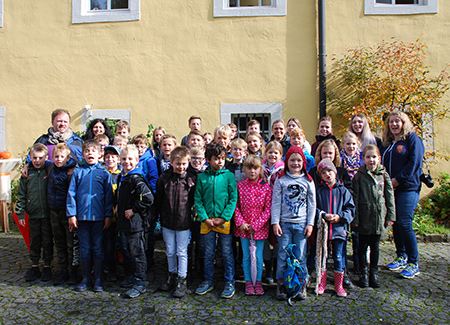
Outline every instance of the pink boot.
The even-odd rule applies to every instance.
[[[335,283],[335,290],[337,294],[337,296],[342,297],[346,297],[347,295],[347,294],[343,287],[343,281],[344,273],[335,271],[334,273]]]
[[[323,294],[326,287],[327,279],[327,270],[322,270],[321,273],[321,277],[319,285],[316,293],[319,295],[321,295]]]

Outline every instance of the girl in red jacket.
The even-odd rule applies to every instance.
[[[243,267],[246,284],[245,285],[245,295],[263,295],[264,293],[261,280],[263,268],[263,253],[264,241],[268,238],[269,232],[269,223],[271,207],[272,193],[271,188],[264,178],[264,170],[261,158],[251,154],[244,162],[244,172],[248,178],[237,184],[239,197],[235,211],[235,220],[236,228],[235,233],[236,237],[240,237],[243,251]],[[251,259],[249,251],[250,241],[253,237],[256,243],[256,252],[257,272],[255,285],[253,285],[251,271]]]

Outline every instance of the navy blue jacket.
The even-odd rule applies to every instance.
[[[316,203],[317,209],[317,221],[321,218],[325,219],[325,214],[337,214],[341,217],[338,223],[330,224],[329,237],[330,240],[338,239],[347,240],[348,227],[354,218],[355,212],[355,207],[352,196],[349,190],[339,181],[336,182],[334,186],[330,188],[327,183],[322,181],[317,187]]]
[[[139,159],[138,167],[142,167],[142,172],[144,176],[146,181],[150,188],[152,192],[152,194],[154,194],[156,189],[156,184],[159,176],[158,171],[157,163],[155,159],[153,156],[152,150],[149,148]]]
[[[85,163],[78,168],[74,170],[70,183],[67,195],[67,200],[66,217],[76,216],[79,221],[103,221],[106,217],[113,218],[113,191],[111,179],[111,174],[99,163],[92,165]]]
[[[420,191],[421,185],[420,176],[422,172],[424,152],[424,146],[421,140],[415,133],[411,132],[406,138],[406,140],[397,141],[385,148],[382,157],[382,162],[391,178],[391,179],[395,178],[399,184],[395,189],[397,191]]]
[[[71,157],[64,167],[56,167],[53,162],[52,164],[46,168],[49,172],[48,180],[47,193],[47,199],[48,205],[51,210],[64,211],[66,210],[66,204],[67,194],[70,182],[71,176],[67,174],[68,170],[72,168],[76,167],[76,161]]]

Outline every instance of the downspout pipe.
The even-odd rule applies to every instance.
[[[318,27],[319,45],[318,43],[319,51],[319,110],[320,118],[326,116],[326,64],[325,29],[325,0],[318,0]]]

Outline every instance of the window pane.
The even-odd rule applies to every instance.
[[[91,10],[106,10],[107,8],[107,0],[91,0]]]
[[[416,0],[396,0],[396,4],[418,4],[418,1]]]
[[[111,0],[111,9],[129,9],[128,0]]]
[[[376,3],[385,4],[392,4],[392,0],[376,0]]]
[[[259,4],[258,0],[240,0],[240,5],[241,7],[252,6],[258,6]]]
[[[272,4],[272,0],[263,0],[262,3],[263,6],[271,6]]]

